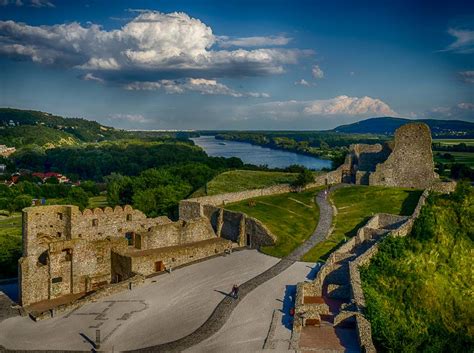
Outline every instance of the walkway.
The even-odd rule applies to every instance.
[[[316,201],[320,209],[320,218],[316,229],[311,237],[289,255],[267,270],[239,286],[239,298],[235,300],[229,297],[225,297],[217,306],[206,322],[195,331],[190,334],[175,341],[149,347],[127,351],[131,353],[164,352],[180,352],[197,344],[209,338],[220,330],[229,318],[233,311],[246,295],[265,282],[283,272],[310,250],[312,247],[326,238],[331,228],[333,215],[333,210],[332,206],[328,200],[329,195],[325,196],[322,190],[316,197]],[[330,188],[329,193],[337,189],[348,185],[341,184]]]

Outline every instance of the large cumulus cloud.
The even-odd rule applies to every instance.
[[[59,65],[84,71],[84,78],[86,74],[107,82],[118,82],[122,84],[138,81],[157,81],[161,79],[202,78],[214,79],[224,77],[270,75],[284,72],[286,65],[296,64],[300,56],[312,53],[296,49],[266,48],[223,50],[216,49],[219,45],[219,37],[215,36],[211,28],[199,20],[181,12],[167,13],[146,11],[140,13],[132,20],[121,28],[113,30],[104,30],[100,25],[94,24],[84,26],[77,22],[47,26],[33,26],[12,21],[0,21],[0,55],[6,55],[16,58],[28,59],[41,64]],[[279,40],[276,44],[286,42]]]

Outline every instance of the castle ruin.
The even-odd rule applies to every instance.
[[[59,298],[65,302],[74,300],[112,283],[118,283],[138,275],[145,277],[164,270],[225,252],[233,247],[232,241],[217,236],[207,218],[198,217],[191,220],[174,222],[166,217],[148,218],[141,212],[129,206],[79,211],[77,206],[60,206],[27,207],[23,212],[23,255],[19,263],[20,300],[23,307]]]
[[[116,283],[123,283],[137,277],[143,278],[179,266],[229,251],[234,247],[244,247],[257,248],[275,244],[277,239],[260,221],[241,213],[224,210],[225,204],[260,196],[292,192],[292,186],[285,184],[261,189],[203,197],[181,201],[179,207],[180,220],[174,223],[167,217],[147,218],[143,213],[128,206],[80,211],[76,206],[59,205],[26,208],[23,212],[23,256],[19,262],[20,303],[25,307],[56,300],[62,303],[68,303]],[[434,185],[438,178],[435,172],[431,147],[431,134],[427,125],[420,123],[403,125],[396,131],[394,141],[380,145],[355,144],[351,146],[344,164],[335,170],[317,177],[309,187],[345,182],[354,184],[405,187],[424,189]]]
[[[396,130],[394,140],[384,144],[369,145],[365,144],[350,145],[350,151],[343,166],[343,181],[364,185],[374,185],[394,187],[407,187],[421,189],[429,187],[438,179],[438,175],[434,172],[433,156],[431,147],[432,143],[430,129],[425,123],[410,123],[402,126]]]

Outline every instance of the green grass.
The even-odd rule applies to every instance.
[[[22,218],[20,213],[15,213],[10,216],[0,215],[0,278],[17,277],[17,262],[22,253]]]
[[[107,201],[107,197],[105,195],[101,195],[99,196],[94,196],[89,198],[89,208],[103,208],[109,206]]]
[[[434,158],[435,162],[448,163],[460,163],[465,164],[472,168],[474,167],[474,153],[472,152],[461,152],[439,151],[434,151]],[[445,154],[449,154],[453,156],[455,160],[446,159],[441,156]]]
[[[319,209],[315,203],[315,194],[322,188],[315,188],[299,193],[292,193],[254,198],[255,205],[251,206],[250,200],[246,200],[236,203],[226,205],[226,209],[234,211],[242,212],[261,221],[278,239],[275,246],[264,247],[260,250],[269,255],[280,257],[286,256],[298,246],[304,242],[313,232],[316,227],[319,217]]]
[[[328,239],[320,243],[311,249],[303,258],[304,261],[312,262],[319,261],[324,261],[331,252],[346,239],[355,235],[358,229],[365,224],[370,217],[377,213],[389,213],[403,215],[410,215],[413,211],[418,201],[421,191],[408,189],[392,188],[388,188],[373,186],[353,186],[336,190],[331,196],[331,200],[336,207],[338,212],[333,221],[334,229]]]
[[[431,197],[415,223],[412,233],[405,238],[391,237],[387,238],[382,242],[379,252],[361,272],[362,283],[367,305],[366,316],[371,321],[373,338],[378,352],[426,352],[435,353],[472,351],[474,344],[474,267],[472,259],[474,248],[474,195],[472,191],[459,198],[460,195]]]
[[[219,174],[207,184],[207,195],[213,195],[225,193],[242,191],[267,187],[274,185],[285,183],[289,183],[295,180],[297,176],[297,173],[274,172],[261,171],[243,170],[234,170]],[[201,188],[194,193],[193,193],[192,197],[206,196],[205,188]]]
[[[434,139],[431,141],[435,144],[440,143],[438,144],[445,145],[456,145],[462,143],[463,143],[469,146],[474,146],[474,139]]]

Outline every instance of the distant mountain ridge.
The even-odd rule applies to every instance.
[[[426,124],[430,127],[433,137],[456,138],[474,138],[474,123],[458,120],[415,119],[411,119],[387,117],[377,117],[363,120],[355,123],[339,126],[333,129],[334,132],[349,133],[364,133],[388,135],[393,135],[396,129],[405,124],[415,122],[422,122]]]

